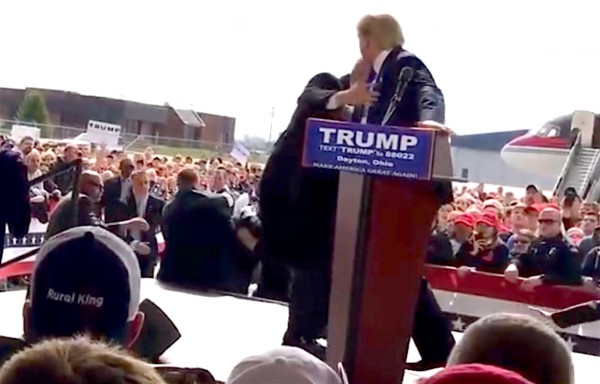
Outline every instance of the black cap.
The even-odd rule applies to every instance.
[[[564,192],[565,197],[566,196],[569,195],[574,196],[578,196],[578,194],[575,188],[573,187],[567,187]]]
[[[531,184],[526,187],[526,191],[530,190],[531,189],[536,190],[534,191],[539,192],[539,190],[536,185],[532,184]]]
[[[342,89],[339,79],[333,75],[329,73],[319,73],[309,80],[307,87],[315,87],[327,90],[331,90],[338,91]]]

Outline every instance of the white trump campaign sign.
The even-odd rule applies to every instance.
[[[40,129],[32,126],[22,125],[16,124],[11,126],[11,137],[14,141],[18,143],[25,137],[31,137],[36,140],[40,140]]]
[[[103,144],[109,147],[114,147],[118,146],[118,144],[121,132],[121,127],[120,125],[103,122],[93,120],[89,120],[87,128],[87,132],[83,135],[82,139],[83,139],[96,144]]]
[[[250,155],[250,151],[242,145],[238,143],[235,143],[231,152],[230,153],[231,156],[235,159],[241,163],[246,163]]]

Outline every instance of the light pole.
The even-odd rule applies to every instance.
[[[270,126],[268,140],[269,145],[270,145],[272,136],[273,122],[274,117],[275,113],[275,108],[273,105],[271,112]]]

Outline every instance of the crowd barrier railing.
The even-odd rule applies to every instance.
[[[587,290],[580,286],[549,285],[542,285],[530,291],[525,290],[520,286],[524,279],[520,278],[517,283],[512,283],[506,280],[503,275],[472,271],[460,277],[457,268],[432,265],[426,265],[425,274],[432,289],[447,291],[523,303],[534,306],[560,309],[594,300],[600,299],[600,293]]]

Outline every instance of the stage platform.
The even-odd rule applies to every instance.
[[[142,283],[142,299],[147,298],[155,302],[175,322],[183,337],[163,355],[168,363],[179,366],[198,367],[209,370],[217,380],[224,381],[235,364],[245,357],[265,351],[280,345],[282,336],[287,325],[287,307],[282,304],[221,295],[201,294],[193,294],[167,289],[158,285],[154,279],[144,279]],[[0,327],[0,336],[19,337],[22,333],[22,308],[25,297],[25,290],[0,293],[0,310],[3,315]],[[595,382],[594,372],[600,361],[599,357],[574,353],[576,384],[585,384]],[[435,370],[423,373],[406,372],[404,383],[413,383],[420,377],[431,375]],[[411,341],[408,361],[419,361],[419,354]],[[454,333],[457,339],[461,338],[461,333]]]

